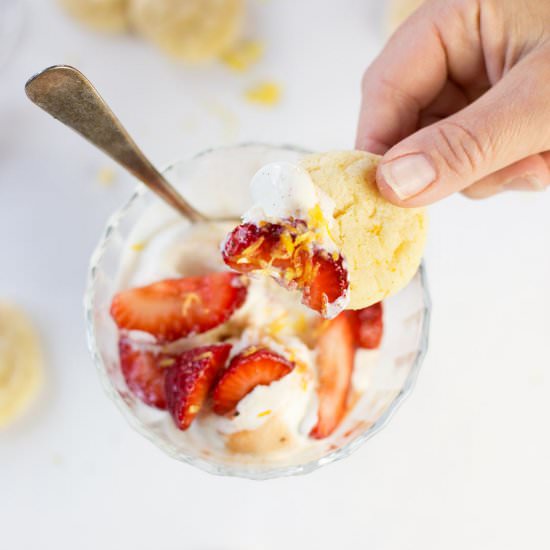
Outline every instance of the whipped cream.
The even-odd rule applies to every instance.
[[[243,217],[246,221],[279,220],[286,217],[302,218],[319,203],[324,213],[328,219],[332,218],[334,203],[325,193],[315,187],[311,178],[306,170],[295,164],[288,162],[275,162],[264,165],[253,177],[250,184],[250,191],[254,205]]]
[[[298,165],[288,162],[274,162],[264,166],[253,177],[250,184],[250,193],[255,205],[242,216],[243,222],[258,223],[262,221],[275,222],[288,218],[300,219],[310,222],[313,213],[319,218],[316,225],[320,231],[323,246],[331,252],[337,250],[336,246],[328,231],[335,225],[334,214],[335,205],[331,198],[315,186],[308,172]]]

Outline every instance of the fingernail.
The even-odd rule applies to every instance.
[[[399,198],[403,200],[411,197],[419,193],[435,181],[436,177],[436,172],[432,164],[424,154],[412,154],[381,164],[381,173],[385,181],[392,189]]]
[[[516,178],[506,183],[503,187],[507,190],[520,191],[543,191],[548,188],[540,180],[540,179],[533,175],[527,175],[525,176]]]

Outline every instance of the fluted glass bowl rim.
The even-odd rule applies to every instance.
[[[360,435],[342,447],[332,451],[318,459],[300,464],[255,471],[250,469],[245,465],[240,466],[212,463],[202,458],[181,453],[161,437],[151,432],[148,428],[129,408],[111,382],[107,369],[100,354],[94,326],[93,311],[96,290],[95,286],[98,268],[109,245],[112,236],[128,211],[143,197],[151,192],[141,184],[134,192],[126,203],[110,216],[97,245],[92,254],[89,265],[84,303],[88,347],[101,382],[108,397],[116,405],[132,428],[171,457],[215,475],[261,480],[308,474],[321,467],[343,459],[349,456],[386,426],[397,410],[411,393],[416,383],[420,369],[428,349],[431,314],[431,299],[428,285],[425,262],[418,267],[422,292],[422,322],[419,343],[411,369],[403,386],[386,411],[368,428]],[[264,146],[305,153],[311,152],[303,148],[291,145],[280,145],[252,142],[247,142],[215,149],[242,147]],[[191,161],[215,150],[208,149],[188,158],[177,160],[169,164],[162,172],[166,173],[178,164]]]

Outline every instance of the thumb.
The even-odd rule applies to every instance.
[[[502,80],[472,104],[453,115],[421,130],[400,142],[385,154],[379,166],[377,178],[381,193],[390,201],[401,206],[423,206],[437,201],[455,192],[460,191],[491,174],[532,155],[550,150],[550,134],[548,122],[550,118],[550,69],[545,57],[549,52],[539,51],[531,54],[510,70]],[[525,174],[530,177],[550,178],[550,173],[545,163],[536,163],[545,174]]]

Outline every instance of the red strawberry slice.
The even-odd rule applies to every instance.
[[[150,285],[121,292],[114,297],[111,307],[111,314],[119,328],[123,329],[144,331],[153,335],[161,342],[170,342],[189,335],[203,333],[225,322],[245,302],[247,290],[241,275],[233,273],[223,272],[199,276],[164,280]]]
[[[346,314],[341,314],[328,322],[319,338],[317,349],[318,387],[317,391],[319,403],[318,410],[318,421],[309,436],[319,439],[329,436],[339,425],[346,413],[346,404],[350,386],[355,354],[355,346],[353,326]]]
[[[178,358],[176,364],[166,370],[165,385],[167,406],[178,428],[182,430],[187,430],[202,407],[207,396],[220,371],[224,367],[231,349],[231,344],[221,344],[195,348],[181,354]]]
[[[381,301],[366,308],[359,310],[347,312],[355,328],[355,332],[356,342],[359,347],[367,349],[374,349],[379,348],[383,334],[383,307]]]
[[[122,336],[119,341],[119,349],[121,369],[128,387],[133,394],[146,404],[161,409],[166,409],[166,403],[164,381],[165,370],[162,366],[163,362],[171,360],[156,351],[132,343],[129,338]]]
[[[213,392],[213,409],[216,414],[223,415],[233,411],[239,402],[258,385],[267,385],[284,377],[293,370],[294,364],[282,356],[266,348],[259,349],[252,347],[242,352],[233,358],[228,367],[219,380]]]
[[[379,348],[383,334],[383,309],[382,302],[379,302],[371,306],[355,312],[359,322],[359,328],[357,337],[358,345],[363,348],[372,349]]]
[[[247,273],[254,270],[263,269],[265,265],[275,260],[281,268],[290,267],[289,255],[283,248],[281,244],[281,236],[284,231],[283,225],[278,224],[266,223],[260,226],[250,223],[245,223],[236,227],[227,237],[222,250],[222,256],[226,264],[233,269],[242,273]],[[277,257],[279,249],[282,257]]]
[[[340,255],[335,259],[325,251],[319,250],[314,253],[312,260],[313,266],[313,275],[310,282],[304,286],[304,290],[303,303],[312,309],[326,316],[328,305],[333,303],[345,294],[349,285],[347,272],[343,265],[343,257]]]
[[[303,292],[303,303],[323,315],[327,314],[328,306],[346,293],[349,285],[347,272],[343,264],[342,255],[332,255],[312,242],[314,235],[303,220],[283,220],[280,224],[266,223],[260,225],[245,223],[235,228],[228,236],[223,246],[222,255],[226,264],[237,271],[244,273],[269,269],[279,283],[289,289],[297,289]]]

